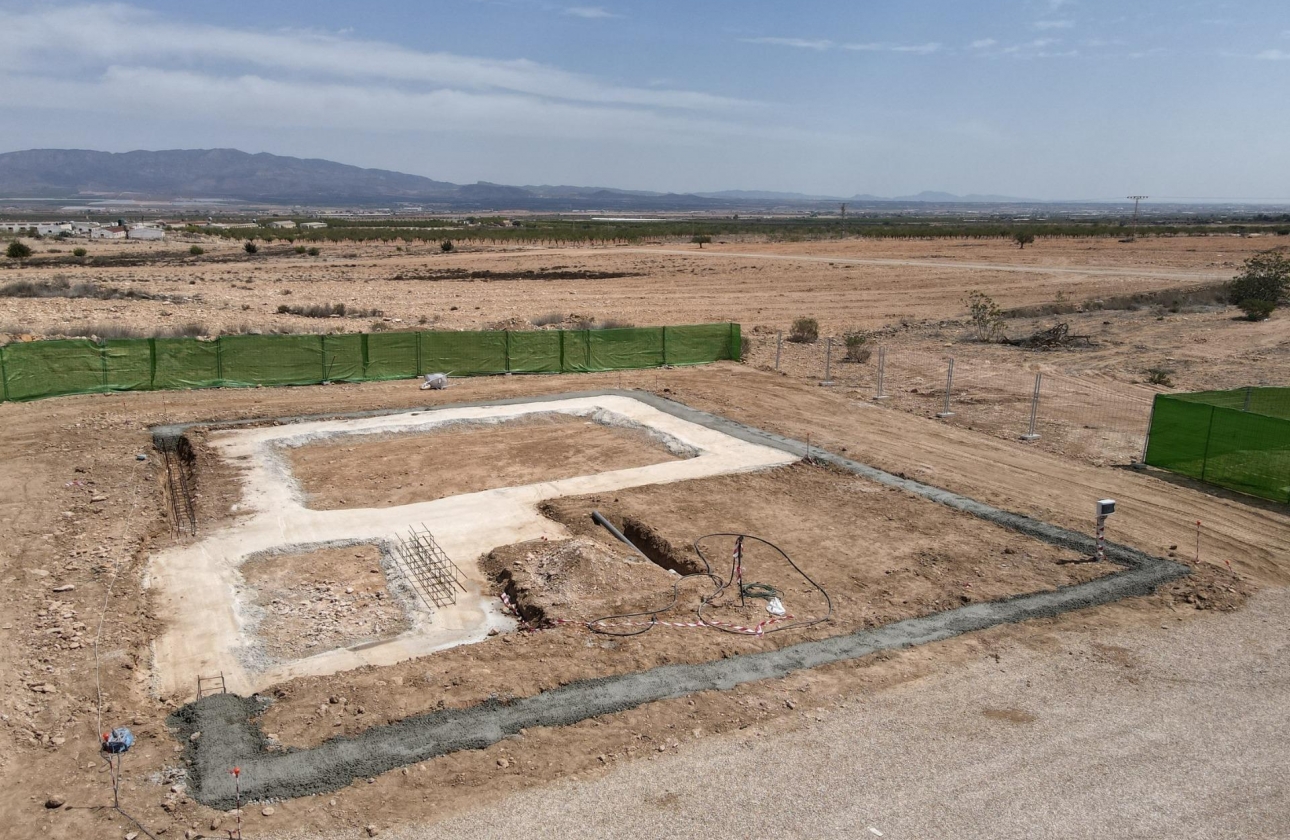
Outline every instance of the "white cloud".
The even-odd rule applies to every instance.
[[[825,39],[807,39],[788,37],[759,37],[739,39],[744,43],[784,46],[821,51],[828,50],[833,46],[833,42]]]
[[[999,43],[997,40],[990,38],[980,39],[971,42],[970,47],[974,49],[987,49],[995,46]]]
[[[922,44],[914,44],[908,45],[877,42],[875,43],[854,43],[841,45],[843,49],[854,51],[876,51],[921,54],[925,55],[940,52],[944,47],[940,42],[930,42]]]
[[[1075,22],[1071,20],[1040,20],[1035,22],[1031,25],[1036,29],[1043,31],[1066,29],[1071,28],[1075,26]]]
[[[88,5],[25,11],[0,11],[0,31],[6,32],[10,43],[0,54],[0,71],[51,68],[90,72],[112,64],[189,67],[200,64],[220,64],[225,72],[248,67],[329,79],[496,91],[597,104],[728,112],[748,107],[751,103],[694,91],[624,87],[524,59],[504,60],[413,50],[395,44],[300,31],[263,32],[225,27],[173,23],[155,15],[120,5]]]
[[[566,7],[563,11],[564,15],[568,15],[587,19],[606,19],[623,17],[621,15],[613,13],[599,6],[574,6],[572,7]]]

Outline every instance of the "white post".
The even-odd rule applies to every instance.
[[[948,361],[947,381],[942,412],[938,413],[937,417],[944,418],[953,416],[954,412],[951,411],[950,404],[952,386],[954,369],[954,358],[950,357]]]
[[[1036,430],[1037,416],[1042,380],[1042,372],[1037,372],[1032,398],[1032,402],[1028,428],[1028,432],[1021,437],[1024,440],[1030,441],[1039,439],[1040,437]]]

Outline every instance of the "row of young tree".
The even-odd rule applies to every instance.
[[[689,241],[702,244],[721,236],[757,235],[787,241],[852,238],[913,239],[965,238],[978,239],[1011,239],[1023,247],[1039,238],[1125,237],[1127,230],[1121,223],[1112,221],[1032,223],[1023,224],[990,222],[863,220],[859,221],[781,220],[696,220],[622,223],[569,220],[536,219],[510,224],[468,224],[438,220],[331,220],[326,228],[311,230],[262,228],[191,229],[232,239],[272,241],[417,243],[449,240],[554,245],[589,244],[629,244],[647,241]],[[1143,227],[1138,234],[1162,236],[1253,233],[1290,236],[1290,224],[1160,224]]]

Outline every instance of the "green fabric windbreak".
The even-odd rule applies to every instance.
[[[1209,443],[1201,479],[1210,483],[1277,501],[1290,502],[1290,421],[1226,408],[1215,408],[1210,430]]]
[[[104,360],[105,390],[119,391],[134,390],[151,390],[153,377],[152,366],[152,340],[148,339],[105,340],[102,350]]]
[[[101,392],[104,388],[104,371],[101,345],[89,340],[70,339],[9,344],[4,349],[3,363],[5,378],[4,392],[9,400],[20,401],[68,394]]]
[[[659,328],[628,329],[609,329],[592,331],[589,335],[589,365],[592,370],[603,371],[655,367],[664,364],[664,328]]]
[[[364,345],[367,335],[351,333],[349,334],[330,334],[322,337],[322,349],[323,361],[327,382],[362,381],[368,377],[364,375]]]
[[[590,372],[596,369],[591,366],[590,349],[590,330],[574,330],[572,331],[561,331],[561,371],[566,372]]]
[[[1146,455],[1146,463],[1199,479],[1202,474],[1214,406],[1171,398],[1158,394],[1154,401]]]
[[[321,335],[243,335],[222,337],[218,340],[222,383],[227,386],[286,385],[316,384],[325,380]]]
[[[420,374],[440,372],[453,376],[483,375],[507,372],[506,343],[506,333],[499,331],[483,332],[420,332]]]
[[[420,338],[418,333],[406,332],[397,333],[375,333],[367,336],[367,361],[364,377],[373,380],[416,377],[420,372],[418,349]]]
[[[192,338],[157,338],[153,343],[155,350],[155,366],[152,387],[156,389],[182,389],[215,387],[220,384],[220,360],[219,343],[215,341],[205,341]]]
[[[666,364],[677,365],[703,364],[715,360],[739,360],[741,344],[740,330],[738,324],[709,324],[688,326],[670,326],[665,328]]]
[[[1155,400],[1145,463],[1216,485],[1281,502],[1290,502],[1290,420],[1256,412],[1255,407],[1276,411],[1282,408],[1290,389],[1263,388],[1173,395],[1158,395]]]
[[[533,332],[515,332],[507,333],[507,351],[510,373],[557,373],[561,371],[561,331],[535,331]]]
[[[568,373],[706,363],[740,357],[740,329],[737,323],[687,326],[564,331],[398,332],[366,334],[225,336],[215,340],[188,338],[116,339],[99,342],[78,339],[17,343],[0,347],[0,396],[5,400],[27,400],[62,395],[111,391],[293,385],[403,378],[437,372],[463,376],[509,373]]]

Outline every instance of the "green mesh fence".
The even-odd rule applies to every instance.
[[[0,397],[9,402],[64,395],[116,391],[315,384],[326,381],[357,381],[408,378],[435,371],[460,376],[518,373],[584,372],[700,364],[740,358],[741,336],[739,324],[700,325],[602,330],[513,332],[398,332],[373,334],[226,336],[211,341],[185,338],[109,340],[65,340],[17,343],[0,347]]]
[[[1158,395],[1155,399],[1145,459],[1146,463],[1226,488],[1281,502],[1290,502],[1290,388],[1246,388],[1231,390],[1172,395]]]

